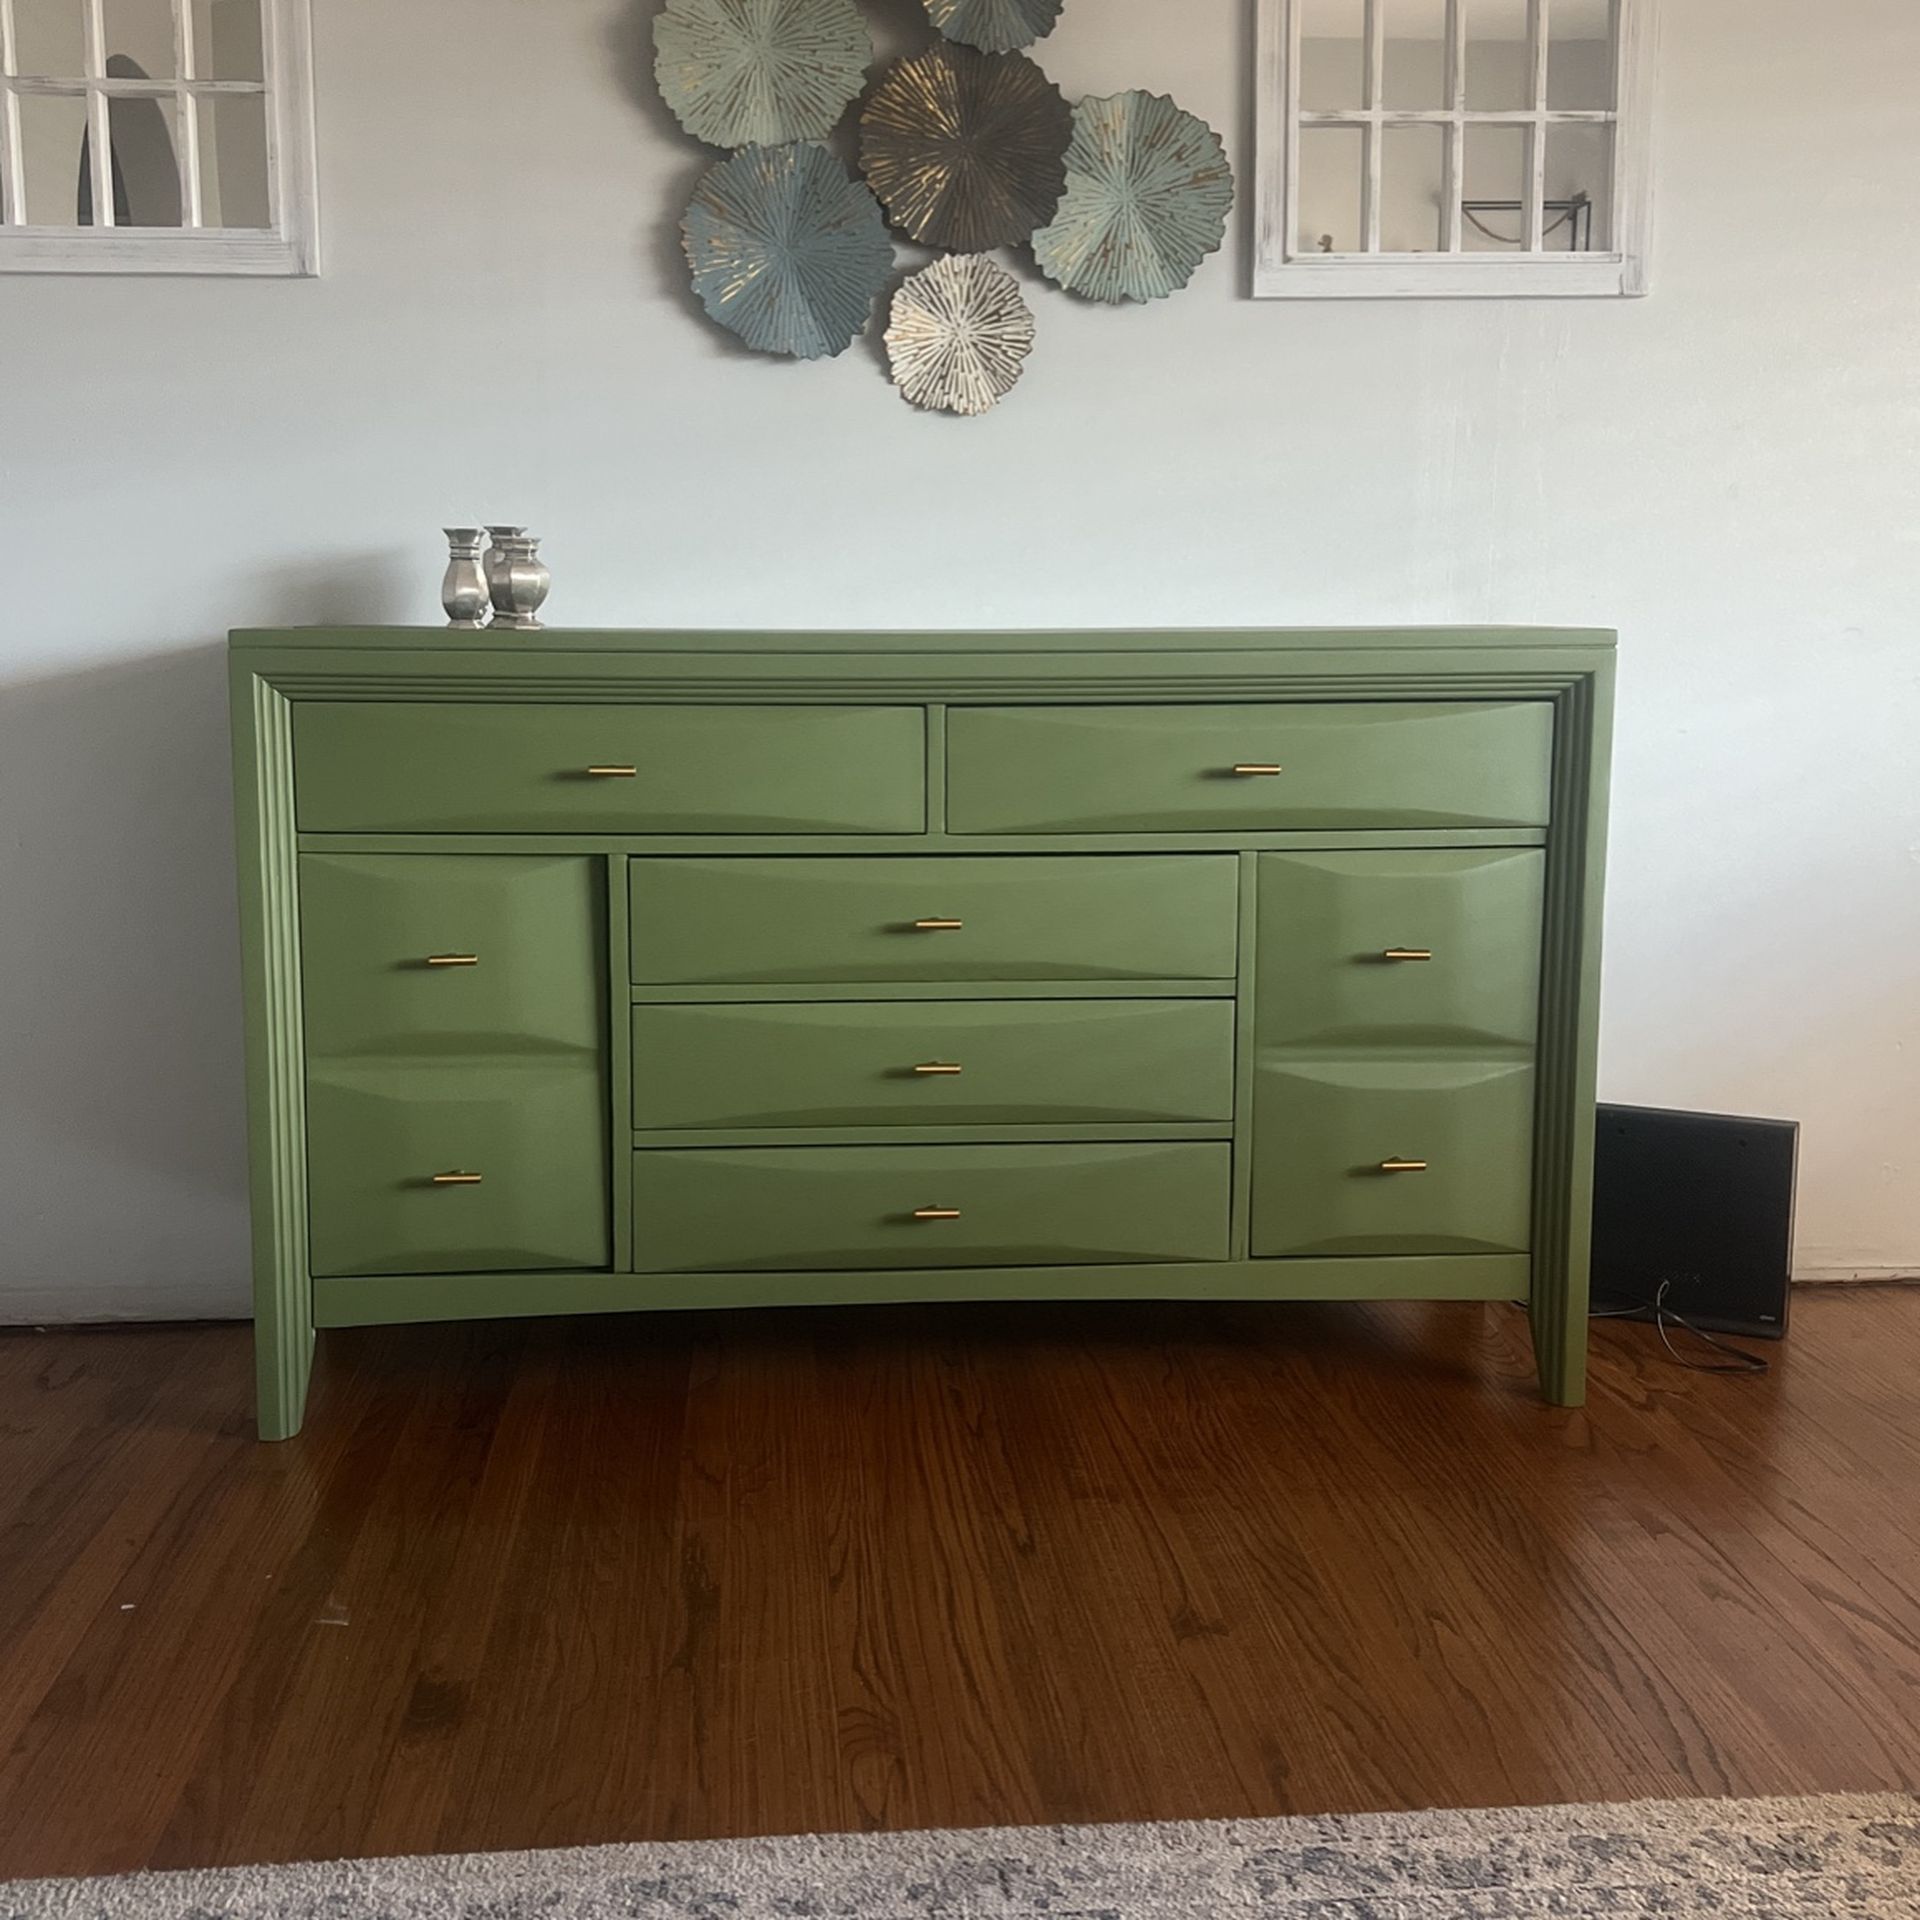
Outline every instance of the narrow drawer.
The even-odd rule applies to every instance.
[[[1529,1247],[1535,1073],[1530,1062],[1284,1056],[1263,1062],[1257,1076],[1252,1241],[1254,1255],[1374,1255],[1525,1251]],[[1425,1163],[1395,1172],[1393,1163]]]
[[[301,938],[307,1046],[312,1054],[564,1049],[600,1054],[606,1028],[603,862],[576,857],[306,855],[299,860]]]
[[[605,1268],[610,1262],[609,1141],[603,1077],[593,1065],[569,1063],[375,1061],[330,1063],[310,1070],[307,1088],[311,1262],[315,1275]],[[479,1176],[478,1182],[435,1184],[435,1175]]]
[[[296,807],[299,826],[307,831],[560,831],[650,833],[920,832],[925,825],[925,719],[921,708],[463,705],[299,702],[293,711]]]
[[[633,1012],[634,1122],[638,1128],[888,1125],[1115,1124],[1231,1119],[1233,1109],[1233,1004],[1229,1001],[1010,1001],[636,1006]]]
[[[1536,1033],[1546,856],[1537,849],[1268,854],[1258,858],[1257,1009],[1261,1046],[1347,1047],[1380,1046],[1531,1047]]]
[[[636,1268],[644,1272],[861,1270],[1221,1260],[1228,1252],[1230,1149],[1226,1143],[1146,1143],[1120,1145],[883,1147],[642,1151],[634,1157]]]
[[[1231,855],[1051,857],[645,859],[630,863],[633,979],[646,984],[765,984],[1231,978],[1236,967],[1238,867]]]
[[[1548,820],[1553,717],[1547,703],[1391,703],[1045,707],[953,710],[948,715],[948,822],[955,833],[1074,831],[1536,826]]]

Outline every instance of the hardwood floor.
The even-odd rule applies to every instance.
[[[250,1439],[244,1328],[91,1331],[0,1337],[0,1877],[291,1858],[872,1827],[1177,1817],[1920,1785],[1920,1288],[1805,1293],[1770,1378],[1711,1378],[1669,1366],[1648,1328],[1602,1326],[1590,1409],[1555,1413],[1534,1399],[1523,1317],[1509,1309],[1160,1307],[829,1311],[394,1330],[327,1335],[306,1435],[278,1448]]]

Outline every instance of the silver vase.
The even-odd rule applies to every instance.
[[[492,543],[485,558],[485,576],[494,613],[493,625],[515,631],[542,631],[544,623],[537,617],[550,592],[551,572],[538,556],[539,540],[520,527],[496,526],[487,529]]]
[[[485,532],[479,528],[444,528],[451,556],[443,581],[442,599],[451,629],[471,630],[485,627],[490,609],[490,596],[482,560]]]

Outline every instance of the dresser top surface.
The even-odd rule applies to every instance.
[[[1061,654],[1381,651],[1526,650],[1606,651],[1615,647],[1616,634],[1606,629],[1542,627],[1433,627],[888,631],[666,630],[548,628],[538,633],[429,627],[313,627],[236,630],[229,638],[234,652],[292,649],[377,654],[433,650],[454,653],[783,655],[834,654]]]

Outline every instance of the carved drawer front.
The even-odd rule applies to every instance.
[[[1471,1050],[1530,1049],[1537,1031],[1546,856],[1535,848],[1264,854],[1258,859],[1258,1030],[1260,1047],[1446,1046]]]
[[[1285,1054],[1263,1059],[1258,1075],[1252,1249],[1255,1256],[1456,1253],[1529,1249],[1535,1077],[1531,1061],[1348,1055],[1324,1057]]]
[[[1231,979],[1237,962],[1238,865],[1231,856],[1185,856],[644,859],[630,863],[633,979],[646,984],[766,984],[1077,980]]]
[[[598,1057],[605,1045],[604,863],[577,856],[306,855],[299,862],[303,975],[307,1044],[315,1055],[385,1051],[471,1051],[573,1048]]]
[[[1480,703],[1438,701],[1393,703],[1107,706],[952,709],[947,722],[949,828],[956,833],[1435,828],[1544,825],[1548,820],[1553,717],[1546,702]]]
[[[925,825],[925,716],[921,708],[733,707],[606,705],[556,706],[301,702],[293,711],[296,811],[306,831],[566,831],[644,833],[919,833]]]
[[[703,1127],[794,1127],[870,1125],[1116,1124],[1229,1120],[1234,1104],[1233,1003],[1222,999],[1047,1001],[928,1001],[636,1006],[633,1013],[634,1123],[640,1129]]]
[[[611,1259],[604,862],[578,856],[306,855],[299,862],[312,1271],[324,1275],[606,1267]]]
[[[1228,1257],[1231,1150],[1226,1143],[1131,1143],[1063,1146],[1005,1145],[834,1147],[644,1151],[635,1155],[635,1238],[640,1271],[750,1271],[871,1270],[1216,1260]]]
[[[603,1079],[595,1064],[537,1058],[522,1062],[397,1059],[340,1060],[310,1069],[307,1090],[312,1269],[318,1275],[606,1268],[610,1261],[608,1128]]]

